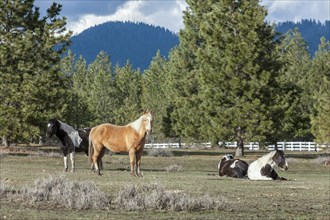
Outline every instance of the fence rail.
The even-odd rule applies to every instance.
[[[279,150],[296,151],[320,151],[321,147],[315,144],[315,142],[277,142],[277,146]],[[208,142],[204,142],[206,143],[185,144],[187,143],[153,143],[145,144],[145,148],[170,148],[199,147],[210,148],[212,143]],[[260,148],[259,143],[257,142],[249,142],[244,145],[244,149],[251,150],[259,150]],[[218,144],[221,144],[228,148],[236,148],[237,144],[237,142],[222,142]],[[265,149],[271,150],[275,150],[275,145],[268,145]]]

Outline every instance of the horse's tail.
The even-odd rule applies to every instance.
[[[88,153],[89,161],[91,163],[93,163],[92,158],[94,151],[94,149],[92,141],[92,136],[93,128],[92,128],[89,135],[89,147],[88,151],[89,149]]]

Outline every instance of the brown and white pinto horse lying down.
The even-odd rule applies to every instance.
[[[274,167],[276,165],[285,170],[289,169],[288,168],[288,165],[286,161],[284,156],[284,152],[281,150],[274,150],[276,151],[272,151],[266,155],[263,156],[250,164],[248,170],[248,178],[252,180],[287,180],[287,179],[283,177],[279,177],[277,173],[275,172]]]
[[[237,178],[246,178],[247,173],[249,164],[244,161],[238,159],[234,159],[234,157],[230,154],[225,154],[227,155],[223,156],[218,165],[218,167],[219,175],[222,176],[226,175],[227,176]]]
[[[140,169],[141,158],[143,149],[145,144],[146,136],[148,134],[152,131],[152,112],[146,110],[137,120],[124,126],[120,126],[114,125],[107,123],[103,124],[93,127],[89,135],[89,156],[90,160],[94,165],[96,171],[100,176],[100,170],[99,168],[101,159],[103,156],[106,148],[114,152],[128,152],[130,160],[130,171],[131,175],[135,175],[134,168],[134,160],[135,158],[136,170],[136,175],[142,176]]]

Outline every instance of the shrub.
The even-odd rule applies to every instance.
[[[67,208],[80,209],[103,209],[109,206],[110,202],[110,198],[102,192],[98,190],[95,184],[91,182],[87,181],[82,182],[78,183],[70,181],[63,177],[53,177],[51,176],[47,179],[36,179],[33,186],[26,186],[18,193],[17,197],[31,204],[37,204],[40,202],[49,202],[50,204]]]
[[[5,182],[1,181],[0,182],[0,198],[5,197],[7,197],[7,195],[10,191],[9,188]]]
[[[166,190],[161,186],[157,184],[150,184],[141,186],[133,185],[129,185],[125,187],[119,192],[114,200],[114,202],[117,208],[131,211],[138,210],[160,210],[183,211],[193,211],[210,210],[210,209],[217,210],[222,210],[225,206],[225,199],[221,197],[215,198],[205,195],[201,197],[195,198],[189,195],[179,191]]]
[[[124,188],[114,195],[113,199],[97,189],[94,183],[87,181],[79,183],[73,182],[63,177],[53,177],[51,176],[47,179],[36,179],[33,186],[26,186],[17,191],[11,189],[11,191],[5,183],[0,182],[0,197],[38,207],[43,207],[48,206],[52,208],[56,207],[60,207],[80,210],[85,209],[95,209],[102,210],[119,209],[127,211],[151,210],[180,211],[192,211],[190,212],[205,210],[222,210],[225,206],[226,202],[223,197],[210,197],[208,194],[200,197],[193,197],[187,194],[177,190],[165,190],[161,185],[157,184],[129,185]]]
[[[177,164],[172,164],[174,165],[171,165],[165,168],[165,169],[167,173],[178,172],[182,171],[182,166]]]

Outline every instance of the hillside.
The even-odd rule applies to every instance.
[[[319,43],[320,43],[320,39],[323,35],[327,40],[330,40],[330,21],[326,21],[325,23],[318,22],[314,20],[302,20],[301,22],[297,22],[297,23],[289,21],[277,24],[277,31],[281,33],[284,33],[291,29],[292,30],[297,27],[303,38],[307,43],[311,56],[314,56],[315,51],[317,51]]]
[[[163,56],[167,57],[170,50],[178,44],[179,40],[176,34],[164,28],[152,26],[144,23],[120,22],[108,22],[103,24],[92,27],[84,31],[76,36],[72,37],[72,44],[70,48],[78,57],[81,55],[86,59],[87,63],[92,62],[96,57],[98,53],[102,50],[108,54],[113,65],[119,64],[121,66],[125,64],[128,59],[131,62],[134,68],[140,68],[142,71],[148,67],[152,58],[153,58],[159,49]],[[325,23],[316,22],[315,20],[303,20],[302,22],[296,23],[290,21],[277,24],[277,32],[284,33],[291,29],[298,28],[308,45],[311,56],[313,56],[318,47],[321,37],[325,36],[328,41],[330,38],[330,21],[326,21]]]
[[[156,54],[157,50],[160,50],[162,56],[167,56],[172,47],[178,44],[178,39],[177,35],[164,28],[148,25],[143,23],[121,22],[107,22],[88,29],[76,36],[72,37],[72,44],[70,48],[78,57],[81,55],[86,59],[87,63],[92,62],[96,57],[98,53],[102,50],[108,54],[113,65],[119,64],[121,66],[125,64],[128,59],[131,62],[134,68],[139,68],[142,70],[148,68],[151,60]]]

